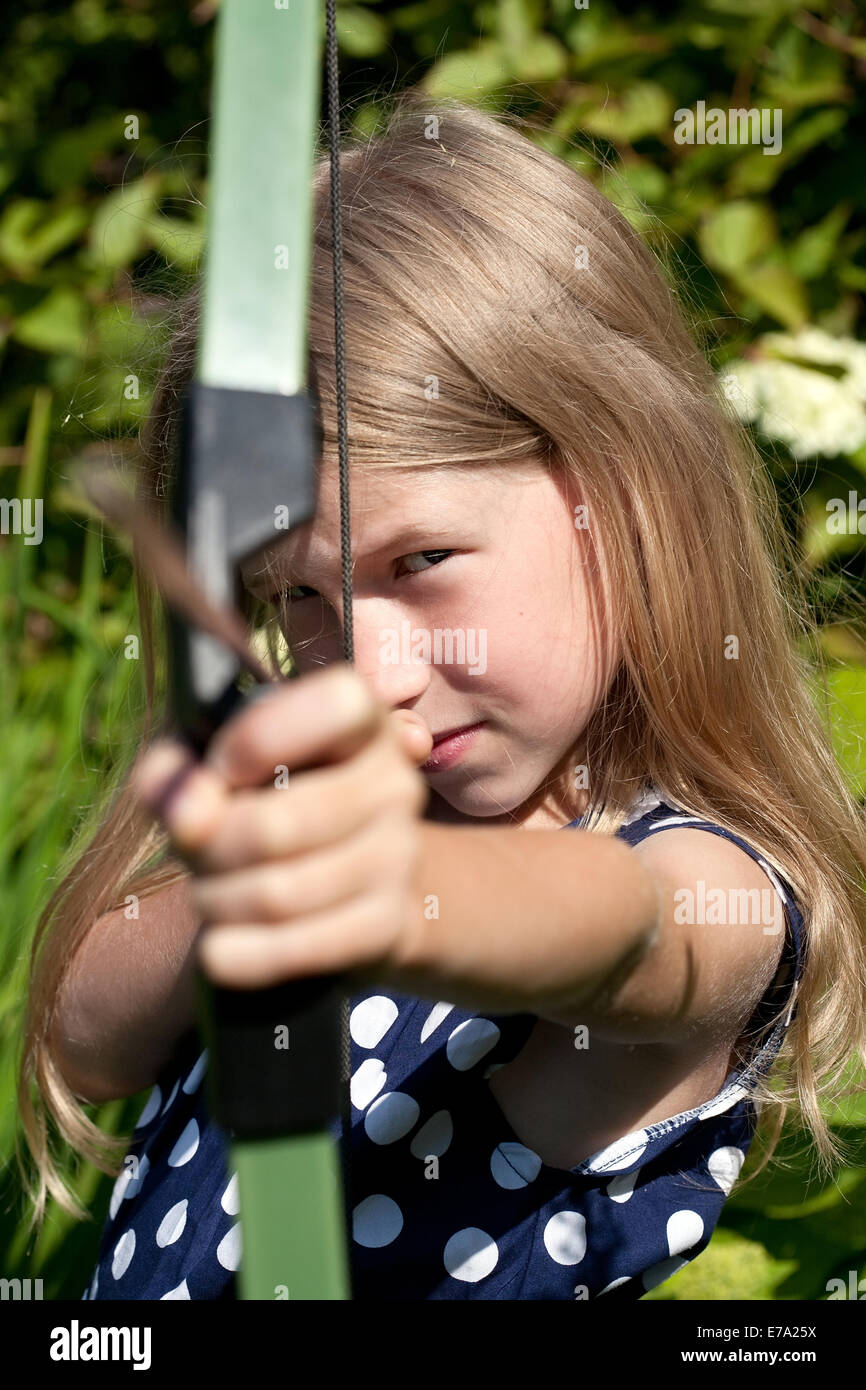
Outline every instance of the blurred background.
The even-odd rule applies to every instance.
[[[94,1221],[73,1223],[54,1209],[38,1241],[28,1240],[14,1167],[16,1063],[30,942],[36,921],[70,854],[87,838],[105,786],[123,775],[135,751],[133,729],[144,702],[139,661],[124,658],[126,637],[138,631],[127,545],[95,520],[70,478],[75,461],[107,452],[115,463],[131,456],[165,345],[168,308],[197,273],[203,248],[212,43],[217,5],[208,0],[5,0],[0,54],[0,383],[0,573],[0,1274],[43,1279],[44,1298],[79,1298],[92,1267],[112,1181],[90,1166],[69,1168]],[[344,130],[373,132],[392,94],[409,86],[528,116],[537,142],[592,177],[664,258],[733,408],[748,422],[774,480],[819,623],[827,678],[814,686],[852,792],[866,805],[866,640],[852,600],[863,601],[866,522],[866,99],[866,8],[853,0],[671,0],[653,5],[565,0],[417,1],[364,0],[338,7]],[[709,1249],[647,1299],[826,1299],[829,1279],[866,1276],[866,1100],[833,1111],[834,1127],[856,1161],[823,1186],[810,1180],[810,1164],[795,1133],[778,1150],[785,1162],[729,1200]],[[682,111],[761,107],[781,114],[782,147],[768,155],[758,143],[712,143],[699,116],[692,144],[676,139]],[[42,542],[27,546],[10,521],[14,499],[44,499]],[[144,1096],[90,1110],[101,1127],[130,1132]]]

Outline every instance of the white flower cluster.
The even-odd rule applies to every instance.
[[[850,338],[836,338],[815,327],[807,327],[795,334],[771,333],[757,339],[755,360],[738,360],[726,366],[720,378],[724,392],[742,421],[751,422],[767,437],[784,443],[796,459],[850,454],[866,443],[866,345]],[[827,365],[842,369],[842,376],[831,375],[820,369]]]

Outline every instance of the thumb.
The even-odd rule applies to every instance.
[[[421,717],[409,711],[403,710],[395,710],[390,713],[402,747],[409,760],[419,767],[429,758],[433,745],[433,737],[428,727]]]

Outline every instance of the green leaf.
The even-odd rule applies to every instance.
[[[866,293],[866,268],[847,263],[841,266],[838,271],[838,278],[841,285],[859,292]]]
[[[514,75],[519,81],[534,82],[550,81],[564,76],[568,66],[568,55],[559,42],[550,35],[539,34],[532,38],[514,56]]]
[[[435,98],[444,97],[472,100],[506,86],[512,77],[512,69],[502,46],[495,40],[480,41],[472,50],[454,52],[447,54],[431,67],[423,84],[423,89]]]
[[[765,156],[760,148],[751,149],[741,157],[733,167],[729,183],[730,193],[735,194],[763,192],[773,187],[783,172],[810,150],[825,143],[845,125],[847,117],[844,110],[833,109],[820,111],[805,119],[799,119],[791,129],[784,115],[782,125],[782,146],[778,154]]]
[[[761,309],[791,330],[795,330],[803,326],[809,320],[809,306],[802,282],[785,267],[771,263],[732,273],[740,290],[756,302]]]
[[[60,208],[52,208],[50,204],[34,199],[18,199],[9,205],[0,222],[0,257],[14,270],[27,273],[37,269],[64,247],[76,240],[87,225],[89,213],[82,205],[70,205]]]
[[[812,279],[824,273],[829,266],[838,243],[839,238],[851,213],[851,203],[845,203],[833,208],[820,222],[804,230],[789,246],[787,256],[790,270],[804,280]]]
[[[626,90],[625,94],[620,100],[606,99],[584,116],[584,127],[592,133],[612,140],[631,142],[669,130],[673,111],[673,97],[659,84],[647,81],[637,82]]]
[[[771,210],[764,204],[742,201],[735,201],[722,206],[704,219],[698,230],[698,242],[704,258],[711,267],[733,274],[746,267],[772,246],[776,235],[775,219]]]
[[[147,175],[138,181],[113,191],[101,204],[91,226],[90,235],[91,257],[95,264],[115,269],[131,266],[148,247],[150,221],[156,208],[160,180],[155,175]]]
[[[193,270],[198,266],[204,250],[205,240],[205,229],[203,225],[184,219],[158,214],[146,219],[147,239],[153,248],[158,251],[165,261],[184,270]]]
[[[48,353],[67,352],[80,353],[84,348],[86,336],[86,319],[84,303],[80,293],[69,287],[59,287],[46,294],[37,306],[20,317],[14,325],[11,335],[16,341],[36,350]]]
[[[337,32],[339,47],[348,56],[357,58],[372,57],[385,51],[388,41],[388,26],[381,16],[356,6],[337,8]]]
[[[73,124],[47,140],[37,156],[36,164],[43,186],[52,190],[76,188],[86,184],[96,160],[121,146],[133,148],[133,142],[124,141],[124,113],[113,111],[107,115],[85,124]]]

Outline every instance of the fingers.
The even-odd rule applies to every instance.
[[[234,871],[221,871],[211,875],[198,874],[190,886],[193,904],[207,925],[239,921],[286,922],[335,906],[353,895],[362,896],[373,885],[393,880],[413,858],[415,840],[403,811],[396,809],[388,816],[382,816],[350,838],[317,852],[250,865]]]
[[[308,919],[302,924],[279,927],[252,922],[206,928],[198,938],[198,956],[203,969],[213,982],[235,988],[260,988],[302,976],[335,975],[350,971],[357,984],[376,983],[386,970],[393,939],[387,903],[374,893],[363,899],[353,898],[340,907]]]
[[[187,746],[175,740],[165,739],[154,743],[134,768],[130,780],[132,792],[170,827],[177,849],[182,853],[193,850],[211,835],[225,813],[228,803],[228,791],[224,782],[214,771],[199,761]]]
[[[301,855],[342,842],[363,827],[395,811],[420,815],[430,793],[400,747],[399,731],[385,723],[378,736],[349,761],[293,775],[279,787],[232,791],[207,763],[196,762],[184,745],[168,740],[155,744],[136,769],[132,787],[162,819],[178,850],[201,874],[230,872],[256,863]]]
[[[273,691],[237,713],[213,736],[205,757],[206,763],[233,788],[251,787],[274,781],[275,769],[284,766],[290,769],[346,759],[380,728],[386,713],[354,670],[342,662],[295,680],[276,684]]]
[[[340,842],[392,810],[420,814],[430,792],[399,748],[383,749],[378,739],[348,764],[294,774],[282,787],[234,792],[212,819],[202,816],[197,825],[186,824],[185,848],[196,853],[196,865],[201,873],[232,871],[252,864],[305,854]],[[166,822],[171,830],[174,824],[170,808]]]

